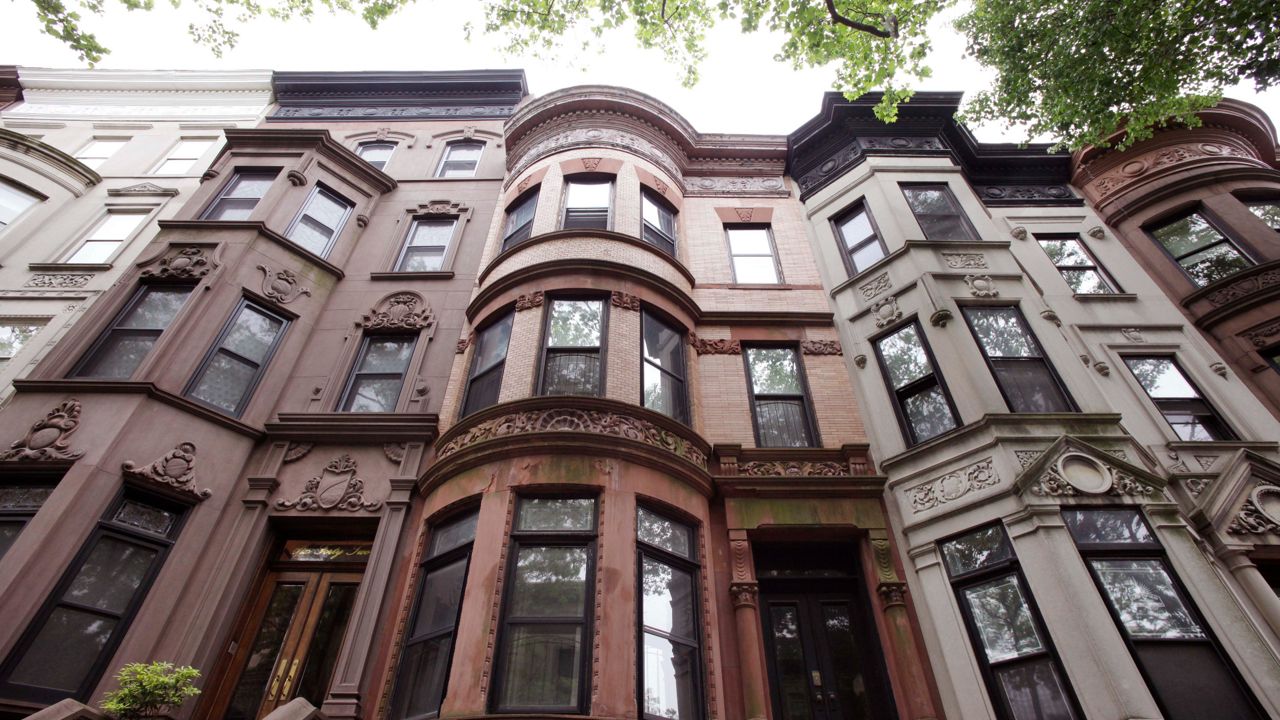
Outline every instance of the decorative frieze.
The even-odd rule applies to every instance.
[[[0,461],[71,461],[83,456],[84,450],[70,450],[70,436],[78,429],[81,410],[81,403],[75,399],[68,399],[54,408],[43,418],[33,424],[25,437],[12,443],[9,450],[0,453]]]
[[[199,501],[206,499],[213,494],[209,488],[199,489],[195,483],[195,444],[183,441],[162,457],[143,467],[136,466],[132,461],[127,461],[122,464],[122,471],[125,477],[143,480],[170,487]]]
[[[288,304],[302,295],[311,296],[313,292],[308,288],[300,286],[296,273],[288,269],[273,271],[265,265],[256,266],[264,275],[262,286],[263,295],[269,299],[281,304]]]
[[[637,296],[617,291],[612,291],[610,297],[612,306],[620,308],[639,312],[641,309],[641,301]]]
[[[839,342],[835,340],[805,340],[800,343],[801,350],[804,355],[842,355],[842,348]]]
[[[415,292],[406,291],[393,294],[385,298],[367,314],[362,317],[362,327],[366,329],[419,330],[432,326],[434,322],[434,318],[424,299]]]
[[[1241,334],[1241,336],[1250,342],[1255,348],[1262,348],[1272,343],[1274,337],[1280,335],[1280,319],[1276,319],[1255,327]]]
[[[308,480],[298,498],[291,500],[279,499],[274,503],[278,510],[315,511],[326,511],[337,510],[354,512],[378,510],[384,502],[366,500],[364,496],[364,482],[357,475],[357,462],[346,453],[329,462],[318,476]],[[332,478],[325,485],[327,476]]]
[[[1204,143],[1187,143],[1161,148],[1133,157],[1115,169],[1103,175],[1092,184],[1102,195],[1108,195],[1147,175],[1165,168],[1196,161],[1219,158],[1250,158],[1251,154],[1243,149],[1224,142],[1206,142]]]
[[[517,312],[531,309],[542,306],[544,299],[544,295],[543,291],[535,291],[535,292],[518,296],[515,302],[515,309]]]
[[[1009,205],[1039,203],[1051,203],[1076,200],[1075,196],[1066,184],[1036,185],[993,184],[993,185],[975,184],[975,189],[984,204],[997,205]]]
[[[972,492],[997,485],[1001,481],[993,466],[992,458],[989,457],[955,471],[913,487],[907,491],[913,513],[919,513],[957,500]]]
[[[891,289],[892,287],[888,273],[886,272],[880,274],[867,282],[860,285],[858,289],[864,300],[870,300],[879,295]]]
[[[732,339],[704,339],[697,336],[693,333],[689,333],[690,344],[698,355],[715,355],[719,354],[734,355],[740,355],[742,350],[740,341]]]
[[[752,461],[739,464],[739,474],[755,477],[833,477],[850,475],[850,470],[846,464],[832,461]]]
[[[209,257],[209,248],[200,246],[175,246],[169,250],[142,270],[141,277],[159,279],[181,279],[186,280],[203,278],[217,266]]]
[[[980,253],[960,252],[942,252],[941,255],[944,262],[947,267],[953,269],[985,269],[989,267],[988,263],[984,254]]]
[[[29,288],[84,288],[95,276],[91,274],[68,273],[50,274],[38,273],[31,276],[23,286]]]
[[[913,150],[944,151],[945,147],[936,136],[929,135],[927,136],[859,136],[857,140],[860,147],[864,150]]]
[[[337,106],[331,105],[309,106],[291,105],[277,108],[271,117],[284,119],[317,120],[329,119],[340,120],[359,120],[437,118],[506,118],[515,110],[514,105],[463,105],[433,106],[422,104],[412,105],[372,106]]]

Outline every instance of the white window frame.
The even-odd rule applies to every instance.
[[[122,206],[120,207],[108,207],[80,236],[70,249],[63,253],[58,263],[74,265],[110,265],[126,245],[136,238],[148,221],[156,207]],[[120,240],[103,239],[94,239],[93,234],[105,226],[113,215],[134,215],[140,218],[136,225]],[[98,262],[77,262],[72,259],[90,242],[113,242],[117,244],[107,257]]]
[[[196,169],[196,164],[213,149],[217,146],[219,138],[213,137],[182,137],[172,146],[166,154],[155,166],[149,174],[164,176],[183,176],[190,175]],[[207,142],[208,146],[198,155],[191,158],[187,167],[182,172],[161,172],[162,168],[168,163],[175,160],[184,160],[188,158],[177,157],[173,154],[187,142]]]

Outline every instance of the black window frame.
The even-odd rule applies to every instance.
[[[418,333],[390,332],[386,333],[365,333],[349,370],[337,407],[337,412],[395,412],[399,405],[400,398],[417,350]],[[353,392],[357,380],[363,377],[379,377],[385,379],[395,377],[399,379],[399,388],[396,394],[396,401],[390,409],[378,411],[355,411],[348,408],[355,398]],[[410,347],[408,360],[403,372],[397,375],[390,373],[362,372],[359,369],[365,358],[372,340],[394,339],[407,341]]]
[[[1028,363],[1037,362],[1043,365],[1066,403],[1067,409],[1047,412],[1079,412],[1079,408],[1025,317],[1019,306],[1014,304],[970,304],[960,306],[961,313],[992,377],[999,390],[1009,412],[1013,413],[1042,411],[1022,411],[1015,409],[1010,393],[1005,387],[997,370],[997,361],[1004,362]],[[1039,357],[1025,356],[1000,356],[994,360],[988,353],[969,314],[971,310],[979,310],[1008,309],[1013,311],[1025,335],[1040,353]]]
[[[292,320],[283,314],[270,309],[265,304],[243,296],[237,303],[225,322],[220,332],[203,357],[201,362],[184,389],[183,397],[211,409],[216,412],[235,418],[241,417],[250,403],[258,385],[266,373],[287,332]],[[198,385],[216,354],[223,350],[222,345],[239,315],[245,308],[250,306],[271,318],[279,320],[282,324],[261,364],[227,350],[237,359],[258,366],[254,376],[245,389],[235,412],[229,412],[218,406],[196,397],[192,394]]]
[[[687,573],[692,578],[692,596],[690,600],[695,635],[691,641],[657,629],[649,630],[644,622],[642,591],[636,593],[637,709],[639,717],[648,720],[669,720],[665,717],[645,712],[644,636],[647,632],[693,649],[698,672],[692,674],[694,682],[694,703],[698,711],[696,717],[680,720],[701,720],[707,716],[705,685],[705,663],[702,645],[702,621],[700,603],[702,588],[701,566],[698,561],[699,523],[687,520],[663,508],[640,499],[635,510],[637,529],[635,537],[636,561],[636,588],[642,588],[644,581],[644,561],[648,559]],[[642,540],[639,534],[639,514],[641,510],[689,530],[690,558]]]
[[[928,182],[900,182],[898,185],[909,210],[925,237],[926,241],[952,243],[981,242],[981,236],[968,217],[948,183]],[[942,190],[946,196],[960,221],[961,227],[965,230],[969,237],[961,239],[936,239],[929,237],[929,233],[924,224],[920,222],[920,216],[911,206],[911,202],[907,193],[908,189],[933,190]]]
[[[504,214],[504,234],[501,247],[501,251],[506,251],[527,241],[532,237],[532,229],[537,217],[537,206],[540,198],[541,186],[536,185],[520,195],[511,203],[507,207]],[[509,227],[513,214],[531,204],[533,210],[528,220],[513,229]]]
[[[865,198],[861,198],[829,219],[833,234],[839,245],[838,249],[850,279],[883,261],[888,255],[888,249],[872,213],[869,208]],[[871,228],[871,236],[858,241],[853,247],[850,247],[842,229],[842,224],[859,213],[864,214]],[[882,253],[880,258],[862,268],[857,267],[853,257],[856,252],[873,244],[879,245]]]
[[[1188,281],[1198,289],[1216,284],[1258,265],[1258,262],[1245,246],[1222,229],[1226,224],[1217,219],[1213,212],[1202,206],[1196,205],[1175,214],[1165,216],[1143,226],[1143,230],[1152,241],[1174,264]],[[1211,248],[1223,244],[1227,245],[1248,263],[1248,267],[1201,285],[1180,261],[1184,258],[1205,252]],[[1157,231],[1193,216],[1198,216],[1218,234],[1221,240],[1199,248],[1194,249],[1180,256],[1175,255],[1156,234]]]
[[[317,182],[308,195],[285,232],[284,236],[295,247],[307,253],[323,258],[327,258],[354,212],[355,203],[326,185]],[[292,233],[307,215],[307,211],[312,201],[321,194],[327,195],[330,200],[338,201],[345,205],[345,211],[322,250],[314,251],[303,246],[292,238]]]
[[[913,318],[893,326],[870,339],[887,390],[892,399],[895,412],[903,437],[909,447],[941,437],[962,426],[961,418],[948,387],[918,318]],[[882,341],[896,335],[909,326],[914,326],[917,337],[932,371],[928,376],[921,377],[897,389],[893,388],[893,381],[880,346]],[[919,438],[914,426],[910,424],[905,408],[906,401],[929,390],[937,386],[944,397],[951,416],[952,428],[927,438]]]
[[[608,339],[611,301],[609,297],[591,293],[575,294],[570,293],[545,296],[542,321],[541,338],[534,396],[585,397],[602,397],[606,395],[607,379]],[[553,347],[549,345],[552,313],[556,301],[592,301],[601,303],[600,344],[594,349],[598,359],[598,386],[595,392],[590,394],[554,394],[545,392],[546,371],[549,357],[555,354],[584,354],[584,350],[590,352],[589,346],[559,346]]]
[[[996,675],[996,667],[1009,667],[1045,659],[1052,663],[1070,709],[1078,720],[1085,720],[1086,716],[1082,710],[1073,685],[1027,581],[1007,530],[1002,522],[996,521],[974,527],[938,540],[936,546],[941,564],[964,624],[973,656],[979,667],[992,708],[1000,720],[1016,720],[1014,715]],[[986,647],[965,594],[967,590],[997,581],[1011,576],[1018,588],[1043,647],[1037,653],[1017,656],[992,663],[987,654]],[[1009,551],[1008,557],[977,568],[953,575],[945,557],[944,546],[951,542],[991,528],[998,528]]]
[[[747,385],[747,391],[752,420],[755,446],[759,448],[819,448],[823,447],[816,420],[816,413],[812,403],[812,395],[807,380],[803,353],[798,343],[753,343],[743,343],[742,354]],[[786,349],[794,353],[797,370],[797,380],[801,390],[801,405],[804,415],[809,444],[802,446],[789,445],[785,446],[762,445],[757,404],[759,397],[755,392],[749,351],[758,349]],[[794,394],[766,394],[764,398],[795,398]]]
[[[145,363],[147,358],[160,342],[165,333],[185,308],[198,283],[183,282],[179,283],[148,282],[139,284],[130,297],[104,328],[99,332],[98,336],[73,367],[67,377],[78,378],[94,378],[107,379],[102,376],[85,374],[86,369],[95,360],[114,334],[141,335],[152,330],[122,329],[118,326],[144,300],[145,296],[153,290],[160,288],[168,289],[183,288],[187,289],[187,297],[169,324],[154,335],[154,340],[150,350],[139,362],[138,367]],[[121,380],[129,380],[138,371],[136,366],[128,377]]]
[[[1079,233],[1046,233],[1034,235],[1035,240],[1046,253],[1044,242],[1052,242],[1075,241],[1091,265],[1054,265],[1062,278],[1075,295],[1095,296],[1113,294],[1120,294],[1124,292],[1120,285],[1099,261]],[[1097,293],[1077,293],[1066,279],[1066,273],[1070,271],[1093,271],[1101,278],[1106,291]]]
[[[80,548],[0,666],[0,697],[39,703],[52,704],[67,698],[86,701],[101,680],[120,645],[129,631],[190,514],[191,504],[127,485],[119,490]],[[20,661],[38,638],[41,630],[58,607],[68,607],[74,610],[102,617],[113,617],[117,621],[110,636],[77,689],[72,694],[57,689],[12,683],[10,678]],[[116,614],[88,605],[68,602],[62,597],[69,589],[100,540],[107,537],[157,551],[156,555],[122,613]],[[115,520],[115,516],[124,504],[130,501],[156,507],[175,514],[173,525],[163,537]]]
[[[595,493],[572,493],[538,494],[516,494],[513,523],[507,541],[507,564],[498,625],[498,633],[494,661],[495,670],[488,700],[489,710],[495,714],[590,714],[592,649],[594,638],[594,602],[600,529],[599,516],[600,496]],[[577,704],[572,706],[552,707],[501,706],[503,686],[507,680],[507,646],[511,639],[511,624],[579,625],[582,629]],[[583,547],[586,551],[587,561],[583,608],[581,618],[571,619],[567,616],[519,618],[513,619],[509,613],[515,590],[519,552],[522,546],[539,547]],[[586,531],[520,530],[519,523],[521,504],[528,499],[590,499],[592,503],[592,528]]]
[[[467,377],[460,405],[459,419],[500,403],[502,382],[505,372],[505,366],[510,350],[510,337],[514,326],[515,310],[509,308],[476,330],[476,339],[472,344],[473,349]],[[503,322],[508,323],[507,342],[501,360],[483,369],[477,367],[480,357],[480,336]],[[493,402],[479,407],[469,409],[469,404],[473,397],[473,389],[477,380],[484,376],[496,373],[498,393]]]
[[[1183,439],[1169,420],[1165,409],[1165,405],[1172,406],[1170,410],[1177,410],[1177,403],[1187,403],[1192,400],[1202,403],[1208,411],[1199,414],[1213,418],[1224,432],[1225,437],[1215,438],[1211,441],[1229,441],[1236,440],[1240,437],[1226,420],[1217,410],[1213,403],[1206,399],[1205,394],[1201,388],[1185,370],[1174,352],[1158,353],[1126,353],[1121,356],[1121,360],[1144,394],[1152,404],[1178,440],[1185,442],[1198,442]],[[1154,398],[1141,382],[1128,363],[1130,359],[1162,359],[1170,361],[1186,383],[1198,394],[1197,398]]]
[[[1257,351],[1266,363],[1276,372],[1280,372],[1280,344],[1274,344],[1269,346],[1262,348]]]
[[[460,218],[455,215],[414,215],[411,220],[408,229],[401,242],[401,247],[392,271],[399,273],[438,272],[447,272],[450,265],[450,255],[454,248],[459,235]],[[404,265],[411,255],[415,247],[436,247],[434,246],[415,246],[411,244],[419,224],[450,222],[450,233],[440,253],[440,266],[435,270],[416,270],[406,269]]]
[[[18,527],[14,537],[14,543],[20,537],[26,526],[38,513],[48,501],[48,496],[40,499],[39,504],[8,505],[0,504],[0,525],[9,525]],[[56,488],[60,475],[43,477],[39,474],[28,472],[12,477],[0,476],[0,491],[13,488],[36,490],[47,490],[50,496]],[[0,548],[0,560],[7,552],[8,548]]]
[[[617,200],[617,176],[605,173],[576,173],[564,177],[564,186],[561,193],[561,207],[559,229],[568,231],[579,230],[613,230],[615,211]],[[569,208],[570,186],[575,184],[584,185],[609,185],[609,199],[604,218],[605,222],[604,228],[590,225],[570,226],[570,210],[579,210],[583,219],[590,220],[599,216],[600,207],[580,208]]]
[[[677,247],[678,227],[677,222],[678,212],[672,204],[655,191],[642,185],[641,190],[641,239],[672,257],[677,257]],[[652,204],[658,211],[660,215],[665,214],[670,221],[671,227],[670,233],[651,223],[645,218],[644,207],[645,202]]]
[[[199,219],[203,221],[220,222],[244,222],[248,220],[225,220],[209,217],[217,208],[220,202],[227,198],[227,194],[239,179],[244,176],[258,176],[264,178],[270,178],[271,183],[275,182],[280,173],[281,168],[259,167],[247,167],[243,168],[236,168],[231,177],[222,186],[217,194],[200,213]],[[250,217],[270,191],[270,184],[262,195],[256,198],[255,204],[249,211]]]
[[[478,173],[480,163],[483,158],[486,144],[483,140],[464,139],[446,142],[438,165],[432,177],[436,179],[446,179],[457,180],[474,178]],[[446,175],[447,165],[452,162],[470,162],[468,161],[450,160],[450,154],[456,148],[465,146],[480,148],[480,153],[477,157],[469,175]]]
[[[394,155],[400,143],[388,140],[369,140],[360,142],[356,145],[356,154],[367,163],[381,171],[385,171],[386,166]],[[381,161],[372,161],[364,157],[364,150],[375,147],[388,147],[392,150],[385,160]]]
[[[785,282],[771,223],[726,223],[723,225],[725,246],[728,254],[732,280],[734,285],[739,285],[755,287],[771,287],[784,285]],[[765,230],[770,250],[770,256],[774,266],[775,281],[771,283],[746,282],[739,279],[736,268],[735,258],[740,256],[734,253],[730,235],[732,230],[751,230],[754,229],[761,229]],[[759,255],[741,255],[741,257],[762,257]]]
[[[688,389],[688,360],[686,348],[687,331],[683,327],[644,305],[641,311],[640,334],[640,405],[649,409],[645,401],[644,392],[644,376],[646,365],[652,366],[665,376],[670,376],[679,383],[679,397],[676,406],[676,414],[668,417],[688,425],[690,416],[690,401]],[[677,363],[681,371],[679,375],[649,361],[644,352],[645,322],[650,319],[664,326],[680,337]]]

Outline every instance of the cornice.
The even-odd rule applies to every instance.
[[[389,192],[397,187],[397,182],[384,172],[371,165],[345,146],[335,141],[327,130],[276,127],[272,128],[235,128],[225,130],[226,142],[219,155],[219,159],[228,152],[234,149],[263,147],[273,149],[284,147],[301,148],[316,151],[355,177],[365,182],[381,193]]]
[[[0,65],[0,110],[9,104],[22,99],[22,88],[20,83],[16,66],[8,66]]]
[[[43,164],[59,172],[82,189],[98,184],[102,179],[98,173],[68,154],[52,146],[21,133],[6,129],[0,127],[0,146],[39,160]]]
[[[392,442],[429,442],[436,436],[439,417],[435,414],[401,413],[343,413],[279,413],[276,420],[267,422],[265,426],[268,437],[274,439],[314,442],[357,443],[382,444]]]
[[[19,67],[18,72],[24,91],[66,92],[171,93],[201,93],[214,92],[262,95],[271,93],[272,72],[268,70],[228,70],[224,71],[188,70],[156,70],[66,69]]]

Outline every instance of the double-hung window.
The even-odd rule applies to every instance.
[[[1076,409],[1019,310],[1011,306],[969,306],[961,309],[981,349],[1011,412],[1026,413],[1071,412]]]
[[[1202,214],[1194,212],[1186,216],[1152,229],[1150,233],[1178,264],[1189,279],[1197,285],[1203,287],[1246,269],[1255,263],[1211,224]]]
[[[548,302],[540,395],[602,395],[603,357],[607,304],[603,299],[570,299],[558,298]]]
[[[277,174],[277,170],[237,172],[224,187],[216,200],[206,210],[200,218],[206,220],[235,221],[248,220],[259,202],[269,189]]]
[[[642,238],[647,242],[657,247],[673,257],[676,253],[676,236],[675,211],[663,200],[659,199],[657,195],[647,189],[642,189],[641,193],[642,225]]]
[[[477,332],[461,415],[465,416],[497,403],[499,399],[514,316],[513,311],[508,313]]]
[[[317,185],[286,234],[291,241],[315,255],[325,257],[342,229],[353,208],[352,202],[323,186]]]
[[[1085,247],[1078,235],[1060,237],[1052,236],[1037,236],[1037,240],[1073,292],[1080,295],[1089,294],[1107,294],[1117,292],[1116,285],[1100,267]]]
[[[886,249],[877,232],[869,212],[863,203],[859,203],[856,207],[836,219],[834,223],[841,247],[843,257],[850,275],[857,275],[886,256]]]
[[[1256,201],[1246,202],[1246,206],[1253,214],[1266,223],[1274,230],[1280,233],[1280,201]]]
[[[454,142],[446,145],[444,155],[436,173],[436,178],[467,178],[474,177],[484,148],[484,142]]]
[[[76,159],[91,169],[96,170],[128,142],[128,138],[98,138],[93,140],[81,149],[76,155]]]
[[[732,265],[734,282],[740,284],[778,284],[782,278],[777,263],[770,228],[766,225],[726,225],[726,230]]]
[[[646,311],[642,315],[641,327],[642,337],[642,403],[645,407],[667,415],[682,422],[687,422],[688,406],[685,379],[684,335],[680,331]]]
[[[613,192],[613,181],[609,179],[571,179],[566,182],[563,223],[562,229],[609,229],[611,224],[611,207]]]
[[[162,175],[182,175],[192,171],[197,161],[215,144],[216,140],[211,138],[203,138],[201,139],[184,139],[178,142],[163,161],[154,169],[153,174]]]
[[[357,146],[356,154],[378,170],[383,170],[396,149],[396,143],[376,141],[362,143]]]
[[[17,219],[27,209],[40,202],[40,198],[8,182],[0,180],[0,230],[6,227]]]
[[[78,364],[72,375],[76,377],[125,380],[130,378],[181,309],[192,291],[191,285],[144,285],[139,288]]]
[[[77,264],[102,264],[107,262],[116,252],[123,242],[130,238],[150,215],[148,210],[135,211],[111,210],[89,231],[75,250],[67,256],[63,262]]]
[[[1154,534],[1136,508],[1088,508],[1063,509],[1063,519],[1163,713],[1168,720],[1200,720],[1206,718],[1258,719],[1264,717],[1174,575]]]
[[[184,514],[184,507],[160,499],[127,490],[110,507],[0,669],[0,696],[46,704],[70,697],[86,701],[103,673],[143,600],[179,530]]]
[[[641,680],[639,702],[640,713],[646,718],[677,720],[696,720],[702,716],[701,689],[702,667],[700,652],[698,606],[698,567],[694,528],[640,506],[637,511],[637,542],[638,584],[641,596],[640,626],[638,642]]]
[[[52,494],[54,487],[50,484],[19,480],[7,482],[0,486],[0,559],[5,555],[27,523],[39,510]]]
[[[989,692],[1001,720],[1074,720],[1081,716],[1054,649],[1020,571],[1017,559],[1002,525],[991,525],[942,543],[940,549]]]
[[[518,199],[507,210],[502,249],[506,250],[528,240],[532,234],[533,223],[539,198],[539,188],[535,189]]]
[[[977,235],[968,221],[954,196],[947,185],[939,184],[903,184],[901,188],[912,212],[928,241],[978,241]]]
[[[4,369],[18,352],[45,326],[46,320],[25,320],[19,321],[8,321],[0,322],[0,370]]]
[[[351,412],[391,412],[395,410],[416,343],[417,335],[365,335],[340,404],[340,410]]]
[[[420,568],[421,581],[400,660],[390,718],[394,720],[419,720],[438,716],[446,691],[457,626],[478,518],[478,509],[432,526],[430,543]]]
[[[242,299],[216,342],[207,355],[185,393],[189,397],[231,415],[238,417],[244,409],[254,389],[264,373],[288,323],[286,319],[246,300]]]
[[[496,712],[545,713],[582,713],[589,693],[591,630],[589,598],[593,597],[596,533],[596,500],[589,497],[520,497],[510,541],[507,590],[502,615],[496,689],[490,694]]]
[[[1124,356],[1125,363],[1180,439],[1190,441],[1233,440],[1235,436],[1202,395],[1196,386],[1183,372],[1172,355],[1147,356]]]
[[[909,444],[914,445],[953,429],[958,425],[957,413],[936,369],[933,357],[918,323],[913,322],[876,341],[875,348],[885,378],[893,398],[898,416]]]
[[[816,447],[816,433],[813,428],[799,355],[794,347],[754,347],[743,349],[758,447]]]
[[[442,270],[447,252],[457,227],[457,219],[441,219],[415,218],[405,241],[405,245],[396,263],[396,272],[433,272]]]

